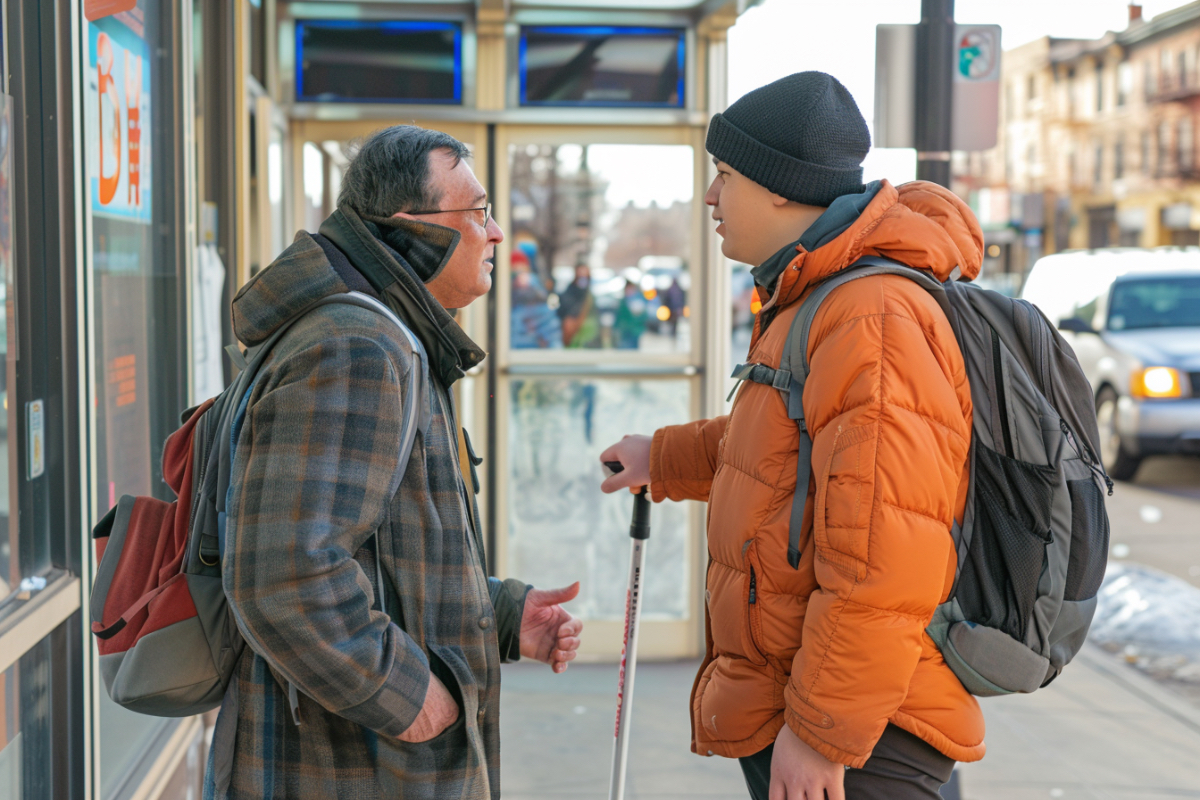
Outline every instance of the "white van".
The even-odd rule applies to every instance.
[[[1134,476],[1144,456],[1173,453],[1200,454],[1200,247],[1151,249],[1119,248],[1064,252],[1039,259],[1030,274],[1020,296],[1038,306],[1071,344],[1095,392],[1101,437],[1101,457],[1110,476],[1126,481]]]

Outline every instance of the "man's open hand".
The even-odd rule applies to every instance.
[[[457,720],[459,711],[456,701],[441,681],[435,676],[431,674],[424,702],[420,712],[413,722],[398,738],[402,741],[412,743],[426,742],[441,734]]]
[[[844,783],[845,769],[842,764],[830,762],[802,740],[785,723],[776,739],[772,756],[769,800],[845,800]]]
[[[550,590],[530,589],[526,596],[521,624],[520,643],[521,656],[550,664],[555,673],[565,672],[569,661],[575,658],[579,647],[582,622],[559,605],[575,598],[581,585],[577,582],[565,588]]]

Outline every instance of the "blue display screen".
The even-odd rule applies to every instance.
[[[418,21],[324,20],[302,19],[296,21],[296,95],[298,101],[462,104],[462,25],[456,22]]]
[[[682,108],[685,102],[686,43],[684,28],[585,26],[528,26],[521,29],[520,48],[520,105],[544,106]]]

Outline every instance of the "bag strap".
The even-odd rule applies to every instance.
[[[783,350],[779,368],[774,369],[761,364],[741,364],[731,374],[737,380],[730,398],[744,380],[772,386],[781,392],[790,418],[796,422],[799,432],[799,446],[796,482],[789,522],[788,563],[794,569],[798,568],[801,556],[799,547],[801,531],[812,473],[812,456],[813,442],[804,417],[803,394],[810,368],[807,355],[811,327],[822,304],[836,289],[852,281],[877,275],[890,274],[905,277],[921,285],[935,298],[957,332],[956,318],[943,285],[927,273],[893,260],[877,256],[865,256],[825,279],[805,298],[792,322]]]

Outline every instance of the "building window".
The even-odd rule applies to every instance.
[[[1186,117],[1179,122],[1177,135],[1178,165],[1180,173],[1188,173],[1193,169],[1195,145],[1194,138],[1194,125],[1191,117]]]
[[[1189,84],[1190,61],[1191,51],[1187,50],[1179,53],[1177,57],[1178,75],[1178,87],[1184,87]]]
[[[1170,136],[1170,127],[1168,122],[1161,122],[1158,129],[1157,154],[1157,174],[1161,176],[1165,172],[1167,165],[1169,140]]]
[[[1153,61],[1147,60],[1143,66],[1144,93],[1146,101],[1156,95],[1155,86],[1155,75]]]
[[[1032,74],[1027,77],[1027,99],[1032,102],[1037,99],[1038,94],[1037,89],[1036,75]]]
[[[1118,141],[1114,146],[1114,161],[1113,165],[1114,175],[1114,180],[1121,180],[1124,175],[1124,149],[1122,141]]]
[[[1145,131],[1141,133],[1140,142],[1140,160],[1141,170],[1144,175],[1150,175],[1151,155],[1151,137],[1150,133]]]
[[[1169,50],[1163,49],[1160,55],[1160,69],[1162,77],[1160,91],[1166,88],[1166,84],[1168,84],[1173,67],[1173,55]]]
[[[1037,152],[1036,145],[1031,143],[1027,146],[1026,155],[1026,165],[1027,173],[1032,175],[1036,172],[1037,158]]]
[[[1079,184],[1078,163],[1077,154],[1073,146],[1068,155],[1068,179],[1071,186]]]
[[[1075,93],[1076,89],[1075,76],[1075,67],[1069,67],[1066,71],[1066,83],[1065,94],[1067,105],[1067,111],[1068,117],[1073,117],[1075,113]]]
[[[1120,64],[1118,68],[1118,82],[1117,107],[1124,107],[1128,102],[1133,90],[1134,80],[1133,67],[1130,62],[1126,61]]]
[[[1104,73],[1103,64],[1097,62],[1095,73],[1095,109],[1097,113],[1102,112],[1104,107]]]
[[[1094,171],[1093,182],[1098,188],[1103,182],[1104,148],[1102,142],[1097,142],[1094,148]]]

